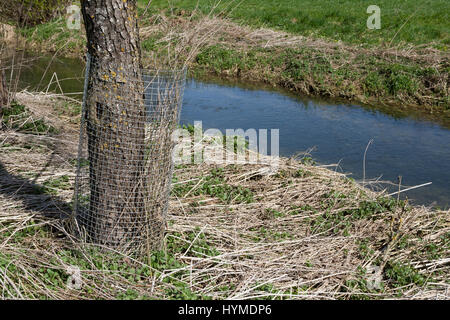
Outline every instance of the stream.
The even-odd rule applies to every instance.
[[[411,111],[399,113],[385,107],[381,108],[355,105],[347,102],[340,102],[299,96],[286,91],[272,88],[264,85],[210,78],[206,79],[188,79],[185,91],[180,123],[185,124],[202,121],[203,129],[218,128],[225,134],[225,129],[279,129],[280,156],[291,156],[310,150],[311,156],[320,164],[339,164],[331,169],[347,173],[359,182],[362,178],[364,153],[368,144],[372,140],[366,154],[365,169],[366,181],[373,180],[397,182],[398,176],[402,176],[402,188],[433,182],[430,185],[403,193],[402,198],[406,196],[415,204],[423,204],[448,208],[450,201],[450,123],[432,119],[425,115]],[[54,83],[48,87],[49,82],[55,72],[63,92],[80,99],[83,83],[84,64],[76,59],[54,58],[44,56],[31,62],[29,66],[22,69],[20,89],[60,92],[60,88]],[[398,190],[398,185],[380,184],[372,183],[393,192]]]

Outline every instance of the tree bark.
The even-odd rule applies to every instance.
[[[90,167],[90,204],[85,221],[90,221],[85,227],[90,237],[96,242],[116,247],[133,245],[141,240],[144,232],[143,224],[146,219],[144,191],[146,187],[143,172],[145,149],[145,112],[143,98],[143,87],[141,83],[141,59],[136,0],[82,0],[82,10],[88,42],[87,46],[92,60],[89,77],[86,118]],[[151,247],[159,247],[158,243],[153,243]]]
[[[0,109],[8,107],[9,100],[8,93],[7,85],[6,81],[5,72],[4,70],[0,70]]]

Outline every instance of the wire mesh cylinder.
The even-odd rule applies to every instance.
[[[174,71],[159,71],[144,70],[139,78],[123,80],[137,82],[133,87],[141,91],[142,99],[130,101],[123,98],[127,95],[118,91],[111,93],[100,92],[105,97],[106,108],[94,110],[95,114],[101,116],[101,122],[89,115],[90,110],[84,110],[81,122],[77,172],[74,199],[74,213],[78,227],[87,240],[130,252],[147,251],[157,249],[164,235],[173,167],[172,154],[174,146],[171,135],[178,125],[186,77],[186,69]]]

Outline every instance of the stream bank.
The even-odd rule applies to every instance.
[[[58,133],[40,132],[33,134],[20,132],[20,128],[0,132],[0,199],[1,217],[0,252],[1,282],[6,284],[0,298],[31,299],[271,299],[448,299],[448,289],[449,211],[433,210],[409,204],[363,188],[341,173],[286,158],[281,159],[278,174],[268,175],[264,167],[256,165],[185,165],[176,167],[169,207],[168,224],[164,251],[152,253],[151,261],[146,263],[94,244],[74,241],[59,220],[70,208],[76,170],[77,124],[66,104],[74,102],[63,97],[20,93],[17,100],[27,108],[27,119],[44,120],[46,125],[58,129]],[[82,284],[78,289],[68,288],[69,266],[81,269]]]
[[[188,16],[165,16],[158,15],[141,17],[141,42],[143,59],[145,66],[155,66],[155,62],[160,60],[169,61],[167,55],[189,60],[190,73],[197,75],[212,74],[249,81],[257,81],[288,89],[299,94],[347,100],[356,103],[379,105],[398,110],[417,109],[446,118],[450,117],[449,79],[450,62],[448,53],[431,47],[365,47],[304,37],[283,32],[262,28],[250,28],[222,18],[198,17],[194,19]],[[35,52],[54,53],[63,56],[82,58],[84,54],[85,38],[83,26],[78,30],[68,30],[65,26],[65,20],[61,18],[31,29],[21,29],[20,33],[26,40],[26,46]]]

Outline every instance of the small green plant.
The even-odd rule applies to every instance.
[[[305,165],[312,166],[316,164],[315,160],[311,157],[310,156],[306,156],[301,159],[301,163]]]
[[[295,173],[294,177],[297,178],[303,178],[311,176],[312,174],[311,172],[301,168],[299,169],[295,172]]]
[[[80,103],[68,102],[65,101],[60,103],[55,103],[53,106],[55,113],[57,113],[59,117],[60,116],[65,115],[71,117],[75,117],[80,115],[81,113],[81,105]]]
[[[79,160],[75,158],[75,159],[70,160],[70,164],[74,166],[74,167],[78,166],[78,162],[81,168],[89,166],[89,160],[85,158],[80,158]]]
[[[275,218],[280,218],[285,217],[285,214],[284,213],[271,208],[267,208],[266,211],[267,214]]]
[[[367,294],[374,293],[380,293],[384,291],[384,287],[382,283],[380,288],[370,288],[367,278],[368,278],[367,271],[364,267],[358,266],[355,274],[352,278],[345,281],[345,285],[342,291],[346,292],[350,292],[351,294],[349,298],[352,300],[370,300],[374,297]]]
[[[154,51],[157,47],[156,39],[154,38],[148,38],[150,39],[146,39],[141,42],[141,46],[143,50],[148,51]]]
[[[173,233],[168,237],[168,241],[166,245],[168,251],[175,253],[181,253],[189,255],[196,257],[203,257],[207,256],[211,257],[216,256],[221,254],[214,246],[209,243],[205,234],[197,227],[194,231],[181,234],[182,233]]]
[[[371,247],[370,249],[369,243],[370,243],[369,239],[363,239],[359,241],[359,253],[362,258],[366,259],[371,257],[375,252]]]
[[[183,129],[187,130],[190,134],[192,136],[193,136],[195,132],[195,128],[194,125],[190,124],[183,124],[182,126],[182,130]]]
[[[214,45],[204,49],[197,55],[196,62],[200,65],[207,65],[213,69],[214,69],[216,73],[220,73],[224,70],[236,70],[245,68],[245,57],[244,53],[238,52],[234,50],[223,47],[219,45]]]
[[[197,187],[197,182],[193,181],[185,184],[176,184],[172,190],[172,194],[173,194],[181,198],[189,192],[192,196],[207,195],[218,198],[224,203],[228,204],[232,202],[237,203],[250,203],[254,201],[252,192],[250,189],[239,186],[233,186],[226,183],[224,177],[222,168],[217,169],[213,169],[210,175],[203,177],[203,183]]]
[[[39,135],[40,134],[57,133],[58,131],[53,126],[49,125],[42,119],[33,119],[28,110],[25,106],[21,105],[16,102],[12,102],[10,108],[3,108],[1,111],[2,123],[7,127],[25,133],[35,134]]]
[[[376,72],[370,72],[366,77],[363,83],[363,86],[365,91],[368,96],[378,96],[382,95],[385,90],[385,86],[384,85],[382,76],[381,76]]]
[[[325,213],[313,219],[306,219],[310,224],[313,233],[330,232],[336,234],[350,235],[349,233],[354,221],[369,219],[375,220],[381,217],[383,213],[394,211],[397,205],[405,205],[404,200],[397,203],[397,199],[381,197],[373,201],[371,200],[365,200],[360,202],[358,208],[346,209],[339,211],[332,211],[331,209],[344,205],[347,198],[347,196],[336,191],[332,191],[323,195],[324,201],[322,201],[322,209],[326,210]]]
[[[390,285],[394,287],[401,287],[410,284],[415,284],[419,286],[423,286],[426,282],[426,278],[410,265],[399,262],[389,261],[386,265],[384,269],[384,273],[385,277],[389,280]]]
[[[260,228],[254,227],[250,228],[249,231],[256,231],[256,235],[252,237],[252,241],[257,242],[259,242],[263,240],[270,241],[281,241],[293,239],[294,237],[291,233],[284,231],[275,231],[270,229],[263,226],[264,227],[258,227]]]
[[[58,193],[58,190],[67,190],[71,188],[71,185],[69,181],[69,177],[66,175],[64,175],[57,178],[51,179],[46,180],[43,184],[44,191],[45,193],[54,194],[54,195]]]

